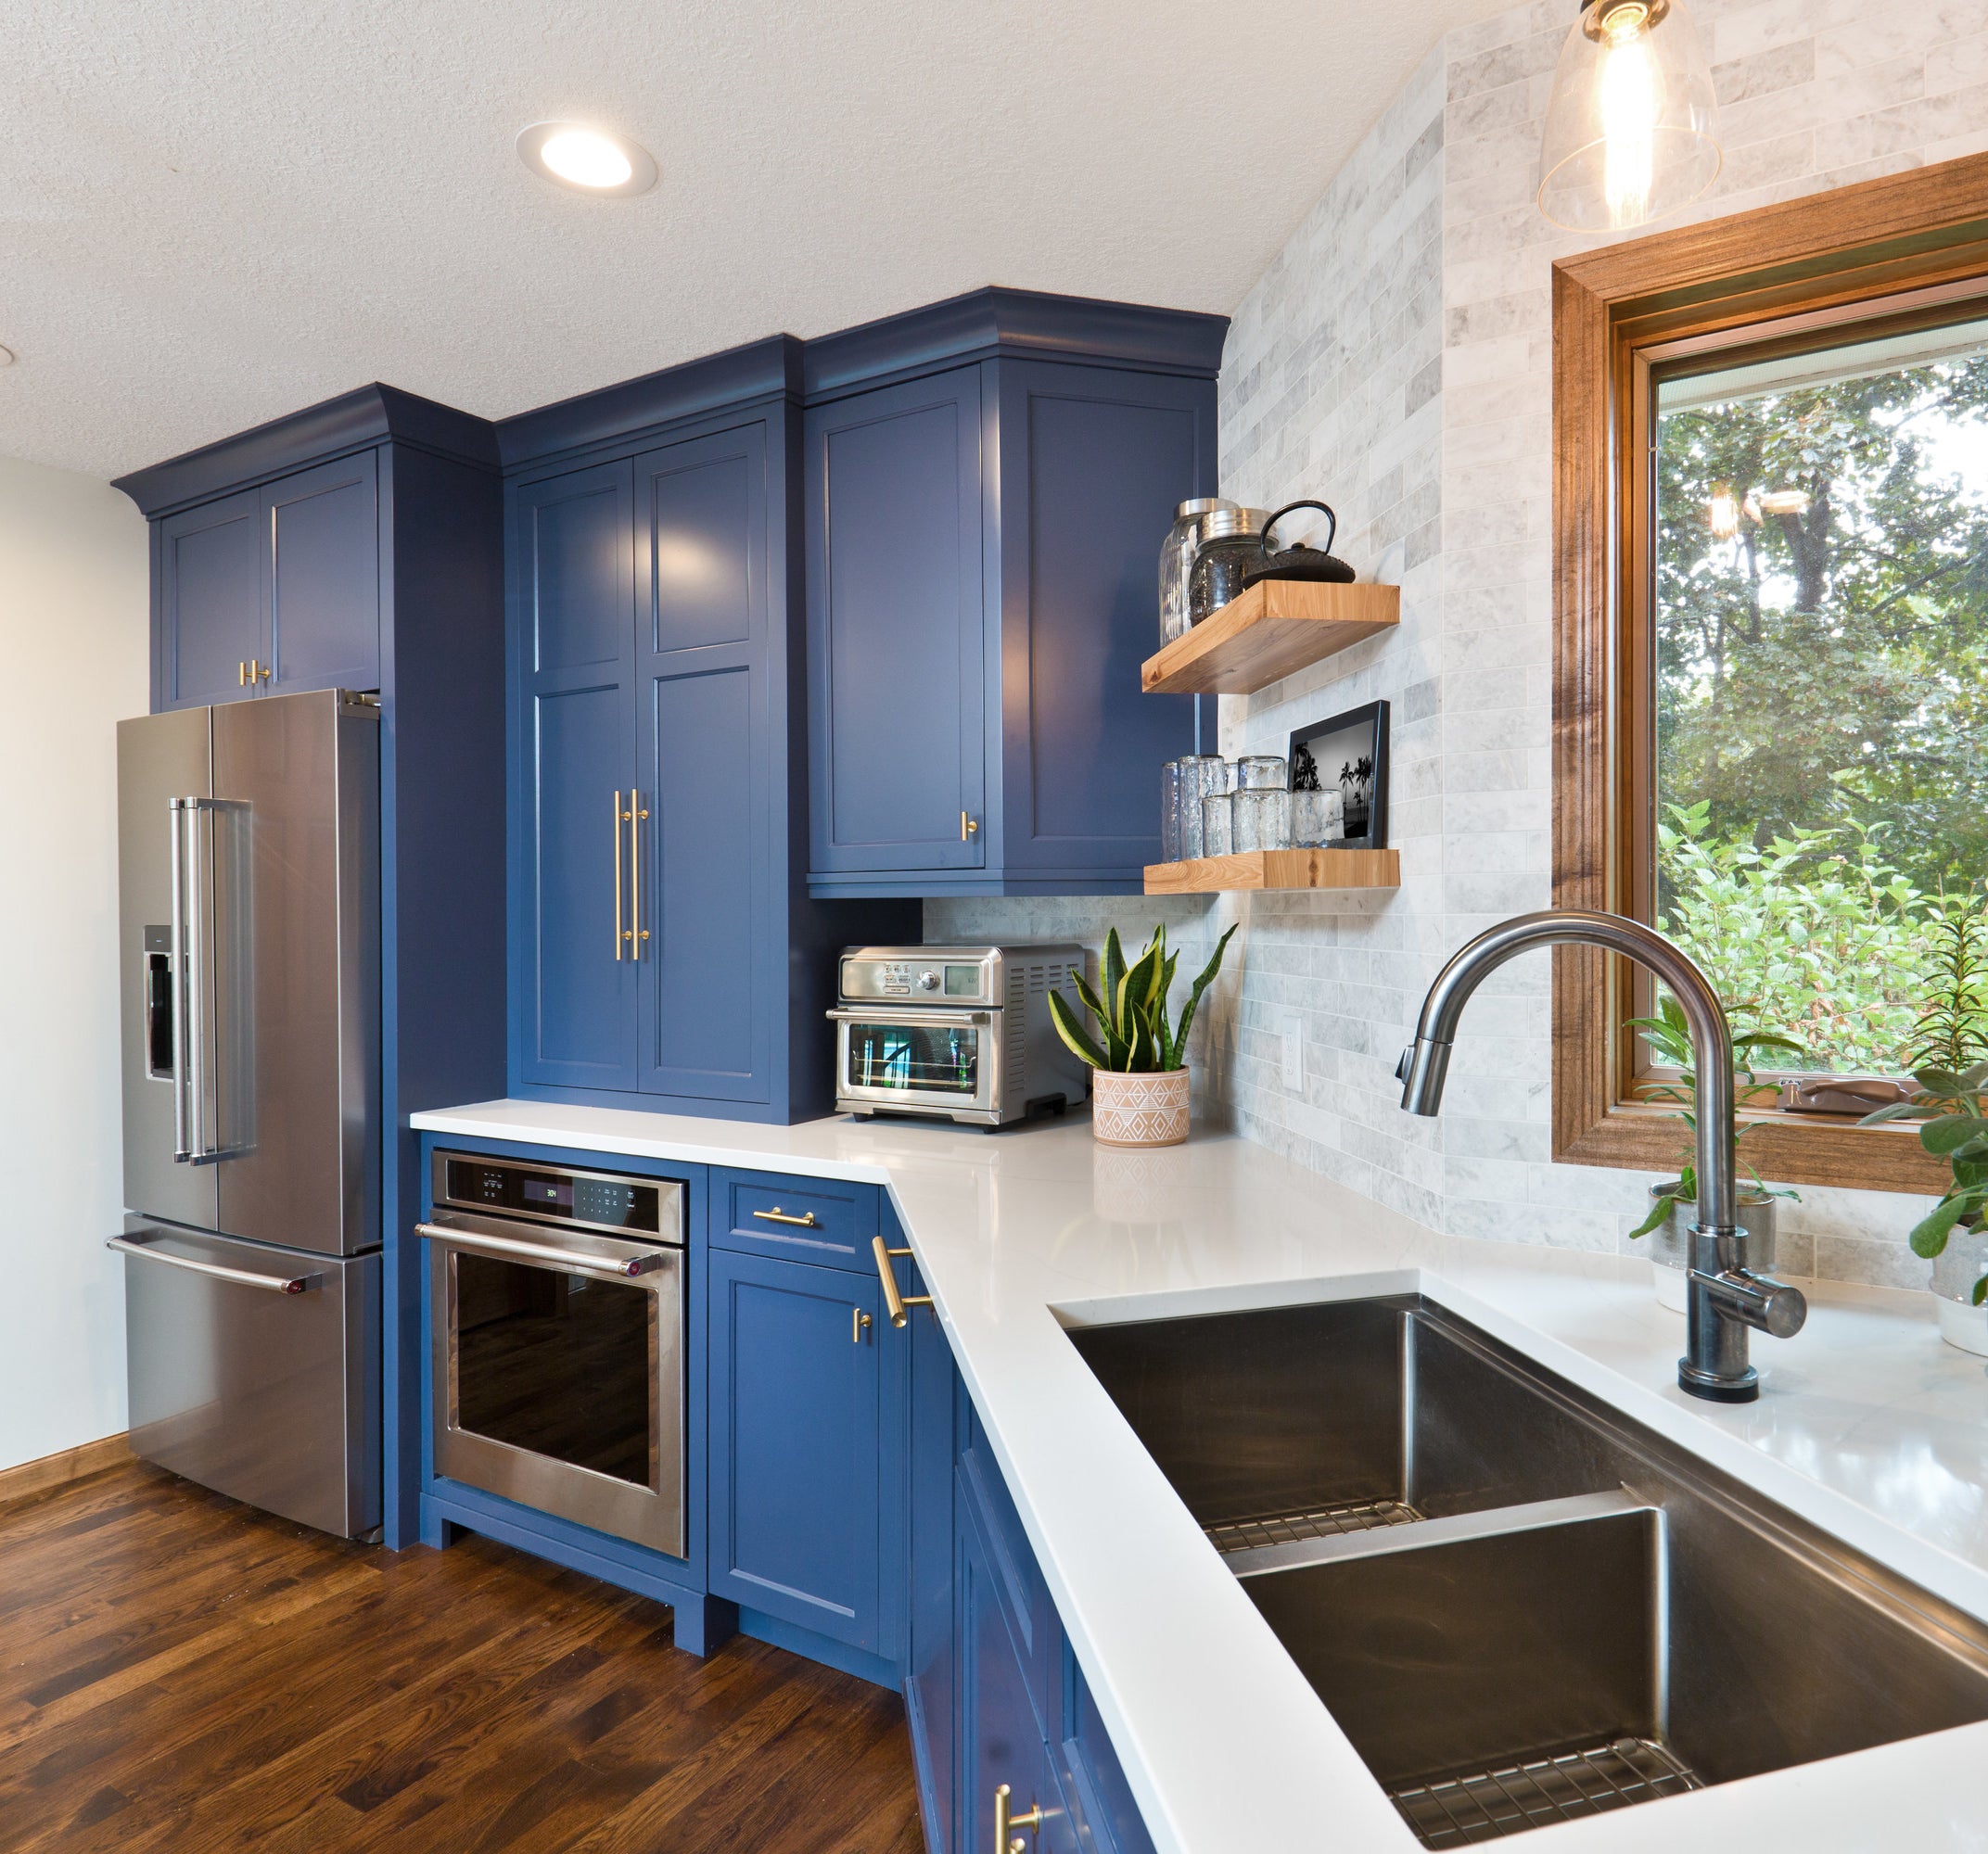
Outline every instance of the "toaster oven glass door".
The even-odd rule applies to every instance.
[[[847,1099],[886,1105],[989,1109],[993,1104],[999,1015],[981,1012],[870,1012],[846,1010],[835,1013],[840,1018],[838,1095]]]

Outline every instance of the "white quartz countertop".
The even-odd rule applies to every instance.
[[[1790,1341],[1753,1340],[1765,1393],[1754,1405],[1719,1406],[1686,1399],[1675,1385],[1684,1322],[1655,1304],[1648,1263],[1627,1257],[1445,1238],[1233,1136],[1200,1136],[1172,1150],[1136,1154],[1096,1147],[1082,1118],[990,1136],[932,1124],[832,1119],[783,1127],[505,1099],[413,1116],[415,1128],[460,1136],[873,1182],[887,1187],[1106,1724],[1161,1854],[1260,1854],[1311,1848],[1412,1854],[1420,1846],[1064,1336],[1064,1326],[1415,1289],[1967,1611],[1988,1620],[1988,1378],[1982,1362],[1940,1342],[1928,1296],[1814,1283],[1808,1327]],[[1525,1837],[1527,1848],[1638,1850],[1988,1850],[1988,1721],[1545,1830]]]

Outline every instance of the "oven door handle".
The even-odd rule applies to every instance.
[[[430,1240],[491,1257],[546,1264],[565,1273],[584,1275],[605,1279],[623,1279],[640,1276],[661,1267],[668,1258],[663,1253],[646,1252],[618,1262],[580,1254],[550,1245],[435,1224],[416,1223],[414,1233]]]
[[[871,1006],[852,1007],[840,1006],[829,1009],[824,1015],[832,1022],[880,1023],[908,1027],[937,1025],[950,1027],[984,1027],[991,1022],[991,1013],[987,1010],[974,1010],[938,1009],[911,1004],[900,1009],[887,1002]]]

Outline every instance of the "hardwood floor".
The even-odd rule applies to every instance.
[[[741,1637],[704,1662],[672,1646],[669,1612],[659,1605],[474,1538],[442,1553],[348,1546],[134,1463],[0,1511],[0,1848],[10,1854],[256,1848],[265,1854],[922,1854],[907,1732],[897,1695]]]

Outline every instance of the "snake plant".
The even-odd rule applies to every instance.
[[[1073,974],[1081,1005],[1096,1027],[1095,1035],[1077,1009],[1057,991],[1050,992],[1050,1009],[1058,1034],[1068,1048],[1093,1069],[1134,1073],[1169,1073],[1184,1066],[1188,1034],[1204,993],[1218,973],[1234,924],[1221,936],[1213,957],[1195,981],[1177,1027],[1168,1026],[1168,997],[1179,955],[1167,953],[1164,923],[1136,962],[1128,966],[1116,929],[1109,931],[1101,961],[1099,988],[1095,991],[1081,973]]]

